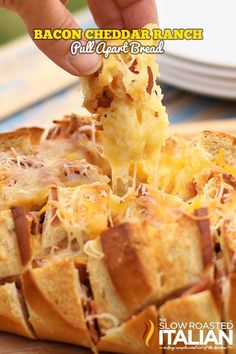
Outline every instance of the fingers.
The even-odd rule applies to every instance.
[[[65,28],[72,29],[79,28],[72,15],[65,7],[60,0],[24,0],[18,8],[17,10],[23,19],[31,36],[33,35],[33,30],[37,28],[40,29],[50,29],[52,30],[58,28],[64,29]],[[97,71],[101,64],[101,58],[96,54],[78,54],[74,56],[70,54],[70,48],[72,41],[66,40],[38,40],[34,42],[46,55],[58,65],[70,73],[77,76],[85,76],[93,73]]]
[[[126,28],[130,29],[135,28],[140,28],[144,26],[149,23],[158,23],[156,4],[155,0],[116,0],[121,9],[122,15],[123,20]]]
[[[155,0],[99,0],[101,1],[93,0],[88,0],[88,4],[95,20],[98,26],[102,28],[128,28],[126,29],[140,28],[149,23],[157,23],[157,13]]]
[[[87,0],[90,9],[96,23],[100,28],[124,28],[124,23],[121,15],[120,8],[116,2],[115,0]]]

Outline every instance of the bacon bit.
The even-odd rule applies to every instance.
[[[116,75],[115,75],[112,80],[111,85],[111,87],[115,90],[117,90],[122,84],[122,75],[121,73]]]
[[[15,231],[17,238],[20,254],[23,267],[24,266],[31,260],[32,251],[31,253],[30,234],[29,223],[27,217],[26,217],[24,208],[21,206],[14,206],[10,208],[12,213],[14,223],[15,225]]]
[[[223,176],[224,181],[229,184],[233,187],[235,188],[236,186],[236,180],[234,176],[233,175],[224,173]]]
[[[82,290],[85,294],[84,299],[83,303],[82,301],[84,311],[86,316],[96,314],[96,309],[94,300],[92,300],[92,293],[88,274],[86,265],[82,263],[76,264],[76,266],[78,270],[79,276],[79,280],[81,284]],[[92,319],[94,320],[87,321],[87,327],[91,337],[92,341],[96,344],[98,343],[100,339],[100,335],[99,330],[97,319]]]
[[[36,214],[38,213],[34,211],[35,212],[30,212],[28,215],[29,226],[31,234],[33,235],[37,235],[42,233],[42,226],[43,222],[41,222],[41,221],[45,215],[45,213],[43,213],[40,217]]]
[[[187,296],[196,294],[212,288],[212,282],[209,278],[205,278],[200,281],[192,286],[190,288],[183,292],[181,296]]]
[[[38,268],[44,266],[48,263],[48,259],[47,259],[43,257],[36,257],[32,262],[32,267],[34,268]]]
[[[51,218],[52,216],[52,225],[56,225],[61,222],[60,221],[60,220],[56,214],[57,210],[58,209],[54,206],[52,206],[51,209],[52,213]],[[56,186],[52,186],[51,189],[51,200],[56,201],[58,201],[58,191]]]
[[[53,123],[57,125],[56,126],[49,130],[45,140],[54,139],[60,136],[65,137],[67,137],[73,135],[78,129],[84,125],[92,124],[90,123],[92,122],[85,117],[81,117],[74,114],[70,115],[72,116],[66,116],[67,119],[61,120],[54,120]]]
[[[197,226],[198,226],[201,245],[203,258],[203,263],[205,267],[212,264],[214,255],[213,250],[214,247],[213,244],[210,231],[210,226],[209,217],[201,220],[196,220]],[[207,208],[200,208],[195,210],[194,214],[198,217],[206,217],[208,216],[208,212]]]
[[[109,89],[107,88],[105,88],[103,92],[101,97],[98,98],[97,107],[100,108],[98,107],[106,108],[110,108],[112,100],[113,100],[113,95]]]
[[[193,197],[197,196],[198,193],[197,188],[197,184],[195,180],[193,178],[187,185],[186,187],[190,194],[190,198],[195,198]]]
[[[133,101],[133,98],[128,94],[126,94],[126,102],[128,103]]]
[[[137,64],[137,60],[135,59],[129,68],[130,71],[135,74],[139,74],[139,71],[135,70]]]
[[[88,284],[88,275],[86,265],[82,263],[78,263],[77,265],[76,263],[76,267],[78,270],[80,283],[87,286]]]
[[[68,166],[67,170],[65,171],[64,169],[64,173],[66,177],[70,176],[72,174],[80,175],[81,172],[79,167],[72,166]]]
[[[149,66],[147,67],[148,73],[148,78],[149,76],[147,88],[146,89],[147,93],[149,93],[151,95],[154,83],[153,73],[150,67]]]
[[[58,201],[58,194],[57,187],[56,186],[52,186],[51,189],[51,196],[52,200]]]

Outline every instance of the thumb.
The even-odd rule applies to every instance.
[[[20,6],[18,6],[17,11],[20,15],[25,23],[32,38],[34,29],[49,29],[53,30],[58,28],[63,29],[67,28],[70,29],[74,29],[79,28],[72,15],[65,7],[60,0],[27,0],[23,1],[20,1]],[[85,76],[93,73],[97,71],[101,65],[101,58],[96,53],[90,54],[78,54],[74,56],[70,52],[70,47],[73,40],[36,40],[35,42],[38,47],[42,51],[53,61],[59,66],[73,75],[78,76]]]

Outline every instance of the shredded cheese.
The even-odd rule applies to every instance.
[[[98,259],[102,259],[104,256],[104,254],[100,251],[97,249],[96,248],[96,247],[93,240],[89,240],[91,241],[87,241],[84,246],[84,253],[88,256]]]
[[[94,321],[95,319],[100,320],[105,320],[108,328],[103,328],[104,333],[105,333],[113,328],[114,328],[118,327],[119,323],[118,319],[113,315],[109,313],[107,313],[103,312],[105,313],[95,314],[87,315],[85,319],[86,322]],[[108,320],[108,324],[107,322]]]

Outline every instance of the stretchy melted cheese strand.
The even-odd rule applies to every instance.
[[[130,54],[113,55],[111,54],[108,59],[104,59],[103,65],[100,71],[92,76],[82,79],[82,85],[85,98],[84,104],[87,109],[98,117],[101,121],[104,129],[103,146],[103,155],[110,163],[112,170],[112,174],[113,190],[121,194],[127,191],[128,187],[133,185],[130,177],[138,166],[145,166],[145,173],[148,177],[148,182],[152,183],[156,183],[159,157],[161,148],[166,140],[167,134],[168,119],[165,108],[162,104],[162,95],[160,87],[156,83],[156,78],[159,73],[155,55],[147,54],[132,55]],[[142,45],[154,45],[154,40],[143,40]],[[113,45],[122,45],[122,41],[115,41]],[[149,24],[148,28],[153,27]]]

